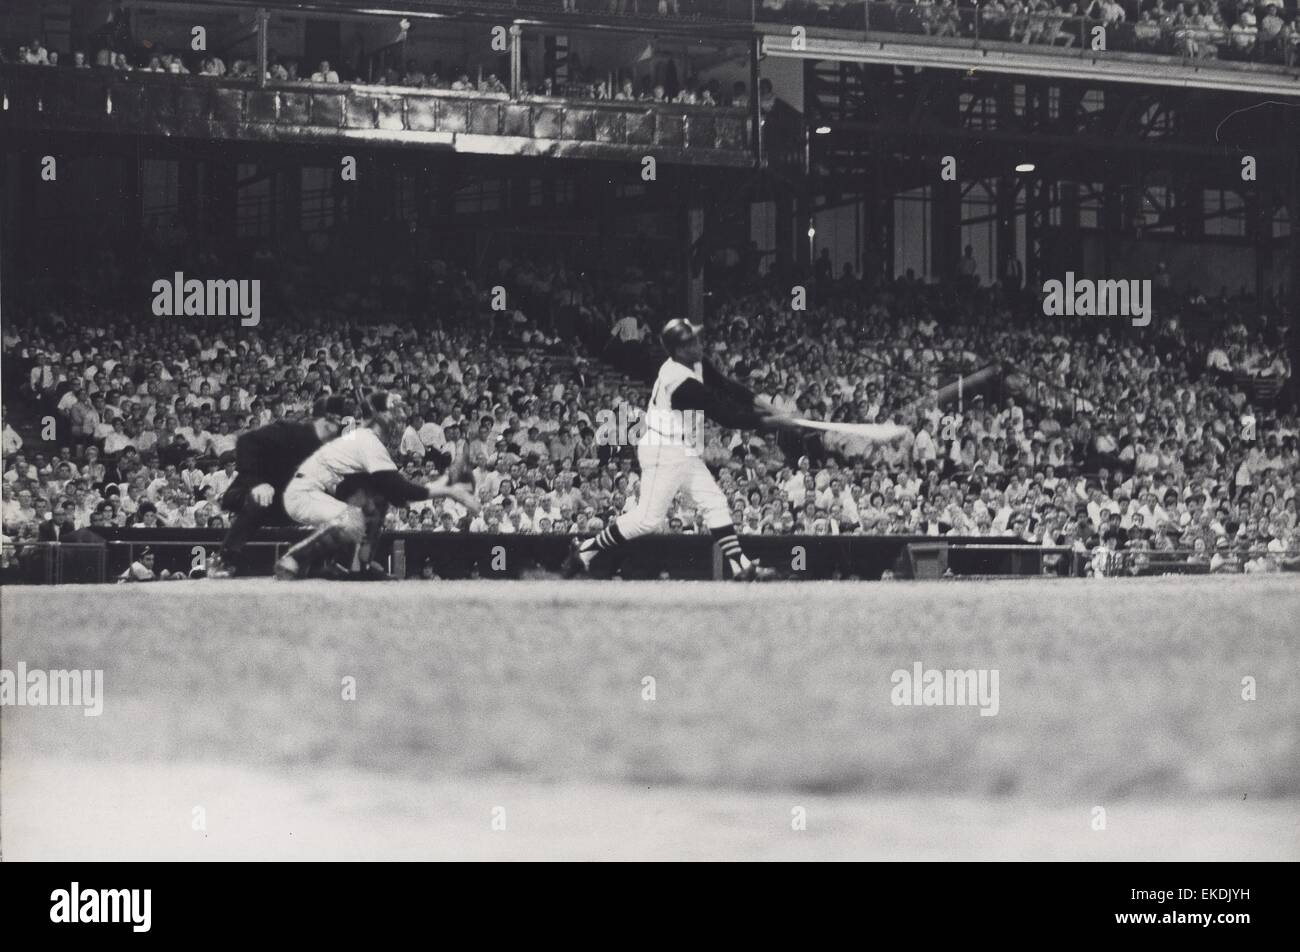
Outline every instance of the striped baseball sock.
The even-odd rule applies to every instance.
[[[749,566],[750,560],[744,555],[733,525],[711,529],[710,531],[732,571],[733,575],[737,574]]]
[[[597,553],[620,545],[627,541],[619,529],[616,522],[611,522],[609,526],[596,536],[586,540],[580,545],[578,554],[585,564],[589,565]]]

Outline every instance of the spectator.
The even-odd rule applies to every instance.
[[[339,74],[331,68],[329,61],[323,59],[319,64],[317,70],[311,75],[311,81],[319,83],[340,83]]]

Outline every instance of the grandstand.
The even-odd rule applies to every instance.
[[[700,38],[701,9],[644,23],[624,8],[619,45],[603,41],[610,23],[512,19],[496,52],[488,12],[461,17],[418,4],[403,22],[319,8],[248,10],[224,1],[201,8],[121,5],[105,23],[65,38],[62,61],[34,39],[4,44],[7,199],[5,254],[9,561],[29,552],[28,579],[62,573],[39,548],[38,529],[110,531],[113,576],[157,528],[221,531],[226,455],[241,431],[304,411],[319,394],[398,385],[421,415],[401,450],[410,475],[433,476],[460,447],[473,453],[485,513],[472,521],[450,503],[390,513],[392,531],[571,535],[601,528],[636,502],[635,452],[598,438],[600,412],[638,416],[659,325],[678,312],[709,322],[720,357],[763,397],[825,420],[897,420],[913,432],[902,449],[713,432],[707,450],[745,534],[983,538],[1065,547],[1052,571],[1088,573],[1117,513],[1122,555],[1096,561],[1116,571],[1275,569],[1294,560],[1295,379],[1295,150],[1264,128],[1298,129],[1288,104],[1200,90],[1195,99],[1106,81],[1047,80],[763,54],[777,10],[764,7],[748,34],[719,6]],[[158,274],[252,276],[265,283],[266,321],[254,330],[200,318],[160,320],[140,305]],[[1055,274],[1114,276],[1154,280],[1157,320],[1145,330],[1043,316],[1036,287]],[[904,545],[852,542],[857,557],[823,559],[813,576],[915,572]],[[212,28],[211,56],[175,44],[195,12]],[[58,186],[34,191],[20,186],[49,155],[62,164]],[[7,14],[7,34],[25,38],[50,4]],[[809,27],[843,43],[854,22],[817,15]],[[697,534],[701,516],[684,502],[665,528]],[[318,48],[344,72],[304,79]],[[450,561],[443,541],[404,570]],[[871,29],[902,29],[910,20],[876,16]],[[791,310],[792,286],[812,294],[806,310]],[[1256,174],[1242,182],[1239,156],[1248,150]],[[562,548],[537,556],[554,569]],[[937,42],[967,37],[931,28]]]
[[[991,797],[1090,797],[1091,781],[1118,798],[1235,797],[1237,737],[1264,807],[1250,836],[1226,837],[1218,856],[1277,847],[1293,791],[1294,695],[1251,724],[1197,698],[1241,651],[1284,668],[1296,650],[1279,636],[1300,566],[1300,336],[1300,26],[1295,1],[877,2],[815,0],[405,0],[377,9],[341,0],[12,0],[0,12],[0,565],[6,642],[54,664],[63,643],[112,668],[111,640],[77,634],[102,624],[138,655],[199,680],[249,648],[249,670],[282,670],[276,625],[314,625],[291,649],[318,666],[368,618],[384,628],[371,663],[395,684],[368,726],[320,721],[284,753],[220,690],[206,694],[229,741],[173,706],[160,673],[125,677],[134,711],[171,711],[169,733],[121,744],[146,762],[183,748],[262,771],[307,762],[346,772],[411,775],[431,749],[472,787],[498,770],[531,780],[627,785],[662,776],[686,786],[774,794]],[[407,586],[284,585],[261,578],[306,530],[268,527],[254,536],[247,580],[206,578],[231,524],[221,499],[235,479],[238,437],[276,420],[307,420],[319,398],[399,393],[410,412],[392,454],[407,478],[425,484],[468,463],[478,514],[448,498],[391,507],[377,558]],[[704,325],[708,356],[771,407],[819,424],[897,423],[907,435],[889,444],[837,431],[706,428],[702,449],[746,548],[795,584],[749,597],[700,583],[729,576],[701,506],[680,494],[660,529],[601,565],[594,575],[666,585],[559,584],[571,539],[594,537],[637,506],[641,478],[635,439],[663,353],[658,332],[677,316]],[[936,644],[974,658],[1006,646],[1029,684],[1039,657],[1054,687],[1024,706],[1038,721],[979,746],[960,784],[946,762],[910,774],[899,767],[924,734],[847,697],[864,617],[899,634],[866,650],[872,664],[905,665]],[[518,643],[583,627],[587,615],[619,639],[597,666],[606,687],[584,694],[590,737],[561,717],[560,694],[522,715],[511,692],[487,676],[479,756],[404,731],[377,739],[374,724],[404,717],[414,671],[445,694],[412,705],[432,722],[462,718],[461,679],[513,669]],[[644,634],[678,677],[729,666],[791,700],[740,716],[740,674],[660,726],[631,726],[614,742],[594,728]],[[1154,719],[1175,747],[1189,718],[1205,731],[1201,766],[1115,754],[1111,740],[1143,721],[1194,638],[1196,681]],[[1118,635],[1143,624],[1166,671],[1144,670],[1118,712],[1096,690]],[[1130,285],[1146,313],[1050,313],[1049,282]],[[95,745],[76,730],[6,722],[5,744],[59,775],[58,756]],[[257,288],[256,309],[159,313],[189,281]],[[1107,709],[1073,736],[1089,767],[1067,771],[1041,726]],[[827,637],[805,659],[824,681],[799,676],[784,636],[802,613]],[[549,661],[558,683],[577,683],[600,641],[587,633]],[[802,716],[827,701],[835,741],[817,741]],[[420,637],[455,659],[445,670],[411,663]],[[735,710],[693,749],[689,734],[719,703]],[[311,696],[300,684],[267,711],[277,725]],[[146,616],[206,637],[192,652]],[[879,746],[847,739],[859,717],[880,731]],[[1050,835],[1005,856],[1053,856]],[[975,736],[966,726],[934,744],[952,753]],[[523,754],[502,739],[533,730],[536,744]],[[221,856],[256,854],[253,834]],[[764,744],[800,750],[793,765]],[[738,645],[732,619],[757,640]],[[1144,642],[1122,649],[1140,667]]]

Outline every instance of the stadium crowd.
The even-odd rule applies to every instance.
[[[568,55],[560,80],[551,75],[524,82],[524,92],[535,96],[584,100],[715,106],[748,106],[751,94],[743,80],[724,85],[719,80],[680,76],[674,58],[664,56],[656,69],[632,66],[605,73],[584,65],[576,52]],[[411,57],[401,61],[394,54],[351,64],[326,60],[304,65],[299,58],[270,53],[265,79],[282,83],[353,83],[508,96],[508,78],[498,74],[496,59],[485,64],[421,62]],[[247,80],[257,79],[257,61],[250,58],[231,58],[229,64],[221,56],[164,49],[154,43],[144,50],[122,37],[92,55],[77,49],[64,58],[38,38],[13,46],[0,45],[0,61],[34,66],[127,73],[153,73]],[[760,102],[769,110],[775,99],[770,79],[759,82]]]
[[[758,18],[811,25],[906,33],[1051,46],[1063,50],[1093,48],[1094,27],[1105,28],[1105,50],[1153,53],[1191,58],[1256,61],[1296,65],[1300,50],[1300,29],[1294,4],[1269,0],[982,0],[910,0],[864,3],[855,0],[761,0]]]
[[[1105,50],[1166,54],[1201,60],[1223,59],[1296,65],[1300,58],[1300,22],[1294,2],[1271,0],[961,0],[908,0],[865,4],[859,0],[764,0],[755,8],[759,19],[811,25],[919,34],[935,37],[979,39],[1058,48],[1065,54],[1094,46],[1094,28],[1105,28]],[[652,72],[633,64],[608,74],[584,66],[576,53],[569,54],[562,71],[524,81],[524,90],[532,95],[580,99],[718,106],[747,106],[751,96],[743,81],[729,85],[679,75],[671,56]],[[400,44],[372,55],[358,55],[354,62],[304,62],[293,56],[270,55],[266,78],[275,82],[358,83],[507,95],[509,82],[497,60],[484,63],[422,62],[401,56]],[[0,45],[0,62],[56,67],[257,79],[257,62],[251,55],[226,62],[221,56],[136,44],[120,17],[95,34],[96,46],[60,54],[39,39]],[[655,16],[749,16],[748,3],[728,11],[726,3],[650,0],[610,0],[603,12]],[[561,12],[593,12],[603,6],[556,0]],[[766,105],[774,99],[770,82],[759,93]],[[535,73],[524,63],[524,76]]]
[[[1017,537],[1036,544],[1068,546],[1087,558],[1096,575],[1139,570],[1150,558],[1207,563],[1214,571],[1267,571],[1297,564],[1298,418],[1254,403],[1255,383],[1285,384],[1290,375],[1281,322],[1249,300],[1178,297],[1144,334],[1120,325],[1046,318],[1001,288],[922,284],[910,275],[879,291],[822,274],[808,310],[792,311],[789,298],[767,289],[730,299],[708,323],[712,360],[774,405],[812,419],[902,422],[910,436],[883,447],[835,435],[802,440],[709,428],[701,451],[730,500],[739,531],[751,534],[896,534]],[[240,433],[275,419],[307,415],[316,396],[386,389],[402,393],[412,411],[395,457],[412,479],[429,479],[467,453],[484,510],[472,519],[454,502],[431,502],[389,512],[389,528],[416,531],[589,534],[634,505],[639,481],[633,448],[665,303],[645,291],[654,274],[580,275],[552,259],[501,259],[481,284],[443,261],[391,285],[305,299],[300,309],[254,329],[218,319],[150,318],[87,306],[5,324],[5,378],[18,381],[5,406],[0,506],[8,541],[57,541],[70,532],[109,526],[224,527],[219,498],[235,475],[234,446]],[[680,497],[663,529],[670,532],[703,532],[700,514]],[[438,307],[407,308],[426,283]],[[493,287],[507,288],[508,308],[492,310]],[[959,376],[971,382],[958,404],[948,386]]]

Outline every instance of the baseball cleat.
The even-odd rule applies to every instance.
[[[314,577],[337,581],[349,580],[352,576],[350,568],[333,559],[327,559],[312,568],[311,576]]]
[[[274,569],[275,578],[278,580],[295,580],[301,578],[301,569],[296,559],[289,555],[285,555],[276,562]]]
[[[748,582],[752,581],[761,582],[779,580],[779,575],[775,569],[762,565],[758,560],[751,560],[749,564],[739,572],[732,576],[732,580]]]
[[[588,566],[579,554],[581,541],[574,537],[570,542],[569,553],[562,566],[561,571],[563,578],[570,579],[579,576],[585,576],[588,572]]]
[[[208,561],[205,577],[209,579],[227,579],[235,577],[238,573],[235,566],[226,564],[219,554],[211,557]]]
[[[357,572],[351,573],[351,577],[356,580],[375,581],[396,581],[398,577],[388,572],[379,562],[371,561],[361,567]]]

